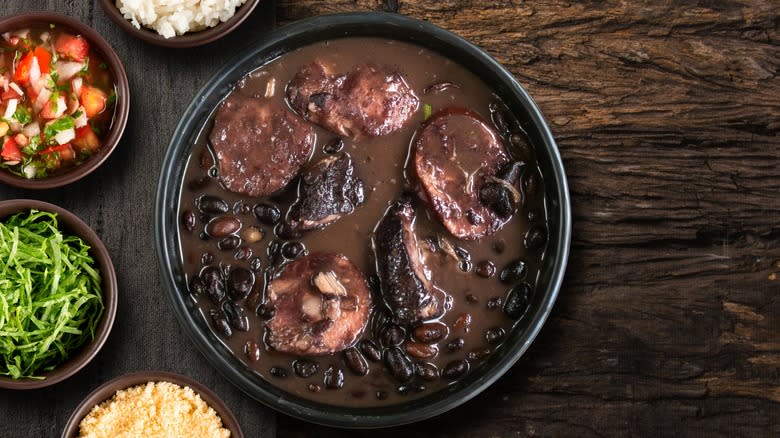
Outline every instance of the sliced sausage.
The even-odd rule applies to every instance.
[[[299,184],[298,192],[299,196],[297,201],[291,206],[287,219],[292,226],[299,230],[308,230],[322,228],[338,219],[342,216],[353,212],[355,208],[363,204],[365,200],[364,187],[363,181],[356,176],[353,162],[349,154],[342,153],[337,155],[326,157],[310,168],[303,172]]]
[[[355,66],[351,72],[344,74],[334,74],[328,66],[318,60],[301,68],[287,87],[287,97],[291,107],[306,119],[340,135],[355,138],[362,136],[379,136],[388,134],[400,128],[408,121],[419,106],[419,99],[408,85],[398,69],[388,66],[380,66],[373,64],[362,64]]]
[[[215,154],[219,173],[219,179],[228,190],[253,196],[262,196],[271,194],[283,188],[295,177],[311,154],[315,141],[315,134],[312,126],[302,121],[281,104],[262,99],[247,97],[234,92],[220,104],[216,112],[214,123],[209,138]]]
[[[419,195],[449,232],[459,238],[472,240],[492,234],[501,228],[509,219],[505,211],[495,211],[493,199],[486,199],[484,190],[481,202],[479,193],[485,185],[495,183],[495,175],[509,163],[509,159],[496,133],[474,111],[458,108],[449,108],[432,115],[417,134],[413,149],[413,167]]]
[[[278,351],[304,356],[325,355],[343,350],[354,345],[367,323],[372,303],[366,279],[361,271],[343,255],[324,253],[314,253],[291,262],[267,287],[268,302],[267,306],[274,309],[274,315],[267,323],[269,345]]]
[[[433,285],[421,257],[413,227],[415,219],[415,212],[410,200],[404,197],[391,205],[375,229],[372,239],[372,245],[376,262],[377,273],[379,277],[382,298],[392,313],[396,323],[404,325],[412,325],[418,322],[438,317],[444,312],[445,294]]]

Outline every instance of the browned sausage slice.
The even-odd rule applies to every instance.
[[[340,135],[356,138],[363,135],[372,136],[386,135],[402,127],[419,107],[419,100],[398,69],[388,66],[380,66],[373,64],[362,64],[355,66],[351,72],[344,74],[334,74],[329,67],[318,60],[301,68],[287,87],[287,97],[291,107],[306,119]]]
[[[365,201],[364,184],[362,180],[355,175],[355,168],[350,155],[346,153],[326,157],[310,168],[303,170],[298,189],[299,198],[291,207],[287,219],[293,227],[299,230],[308,230],[322,228],[339,219],[342,215],[350,214]]]
[[[355,343],[367,323],[372,303],[367,283],[363,273],[343,255],[324,253],[314,253],[294,261],[285,267],[278,277],[270,282],[267,289],[268,305],[274,309],[274,315],[267,323],[269,345],[278,351],[304,356],[324,355],[344,350]]]
[[[491,181],[501,168],[509,163],[509,159],[496,133],[475,112],[459,108],[448,108],[433,115],[417,134],[413,149],[413,166],[419,194],[442,223],[454,236],[464,239],[476,239],[494,233],[505,224],[509,217],[499,215],[481,202],[479,193],[483,186]]]
[[[445,310],[445,294],[433,285],[422,261],[413,227],[415,216],[414,208],[408,198],[404,197],[391,205],[375,229],[372,242],[383,300],[391,311],[395,322],[404,325],[410,325],[440,316]]]
[[[234,92],[220,104],[215,115],[214,124],[209,137],[215,153],[219,174],[219,179],[228,190],[253,196],[262,196],[271,194],[283,188],[294,178],[311,154],[315,141],[315,134],[312,126],[302,121],[281,104],[261,99],[243,96]]]

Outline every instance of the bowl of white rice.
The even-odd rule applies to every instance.
[[[183,48],[199,46],[216,40],[232,31],[244,21],[261,1],[259,0],[100,0],[101,5],[110,18],[127,32],[149,43],[169,47]]]

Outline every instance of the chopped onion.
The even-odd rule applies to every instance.
[[[7,119],[11,119],[15,112],[17,107],[18,99],[9,99],[7,105],[3,118]]]
[[[2,34],[3,39],[4,39],[8,42],[10,42],[10,38],[11,38],[10,32],[6,32]]]
[[[30,81],[33,83],[37,82],[42,76],[40,67],[38,61],[37,57],[33,56],[29,71]]]
[[[28,179],[31,179],[35,177],[37,171],[36,167],[32,165],[28,165],[23,168],[23,171],[25,175]]]
[[[73,93],[77,96],[81,95],[81,91],[83,80],[81,77],[77,77],[72,80],[71,85]]]
[[[68,129],[60,131],[56,134],[54,138],[57,143],[61,145],[69,142],[75,138],[75,130],[72,128],[68,128]]]
[[[44,87],[40,92],[36,100],[33,104],[33,108],[36,113],[38,113],[49,99],[51,95],[51,91]]]
[[[30,123],[26,125],[25,125],[23,129],[22,128],[22,133],[29,138],[33,137],[40,134],[40,127],[38,123]]]
[[[59,95],[56,102],[56,106],[57,106],[56,110],[53,115],[53,118],[57,118],[61,117],[65,113],[68,108],[66,100],[64,96],[60,95]]]
[[[80,128],[87,125],[88,121],[86,114],[86,112],[83,106],[79,106],[78,111],[80,111],[80,115],[78,117],[74,118],[74,124],[75,128]]]
[[[24,96],[24,93],[20,87],[14,82],[10,82],[8,85],[11,89],[15,91],[19,96]]]
[[[65,81],[69,80],[78,73],[82,70],[83,64],[78,62],[60,61],[56,61],[55,68],[59,76],[59,80]]]
[[[47,83],[47,79],[51,76],[47,74],[38,78],[36,81],[31,81],[31,86],[33,89],[35,93],[41,93],[43,89],[48,88],[46,87]]]
[[[49,32],[43,32],[40,36],[40,38],[41,42],[45,43],[49,40],[51,36]]]

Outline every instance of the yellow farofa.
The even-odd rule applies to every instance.
[[[80,437],[89,438],[118,438],[143,437],[158,438],[169,437],[184,438],[188,437],[207,438],[215,437],[226,438],[230,436],[230,431],[222,427],[222,421],[213,409],[204,402],[198,394],[188,387],[184,387],[168,382],[149,382],[144,384],[118,391],[111,399],[95,406],[80,423]]]

